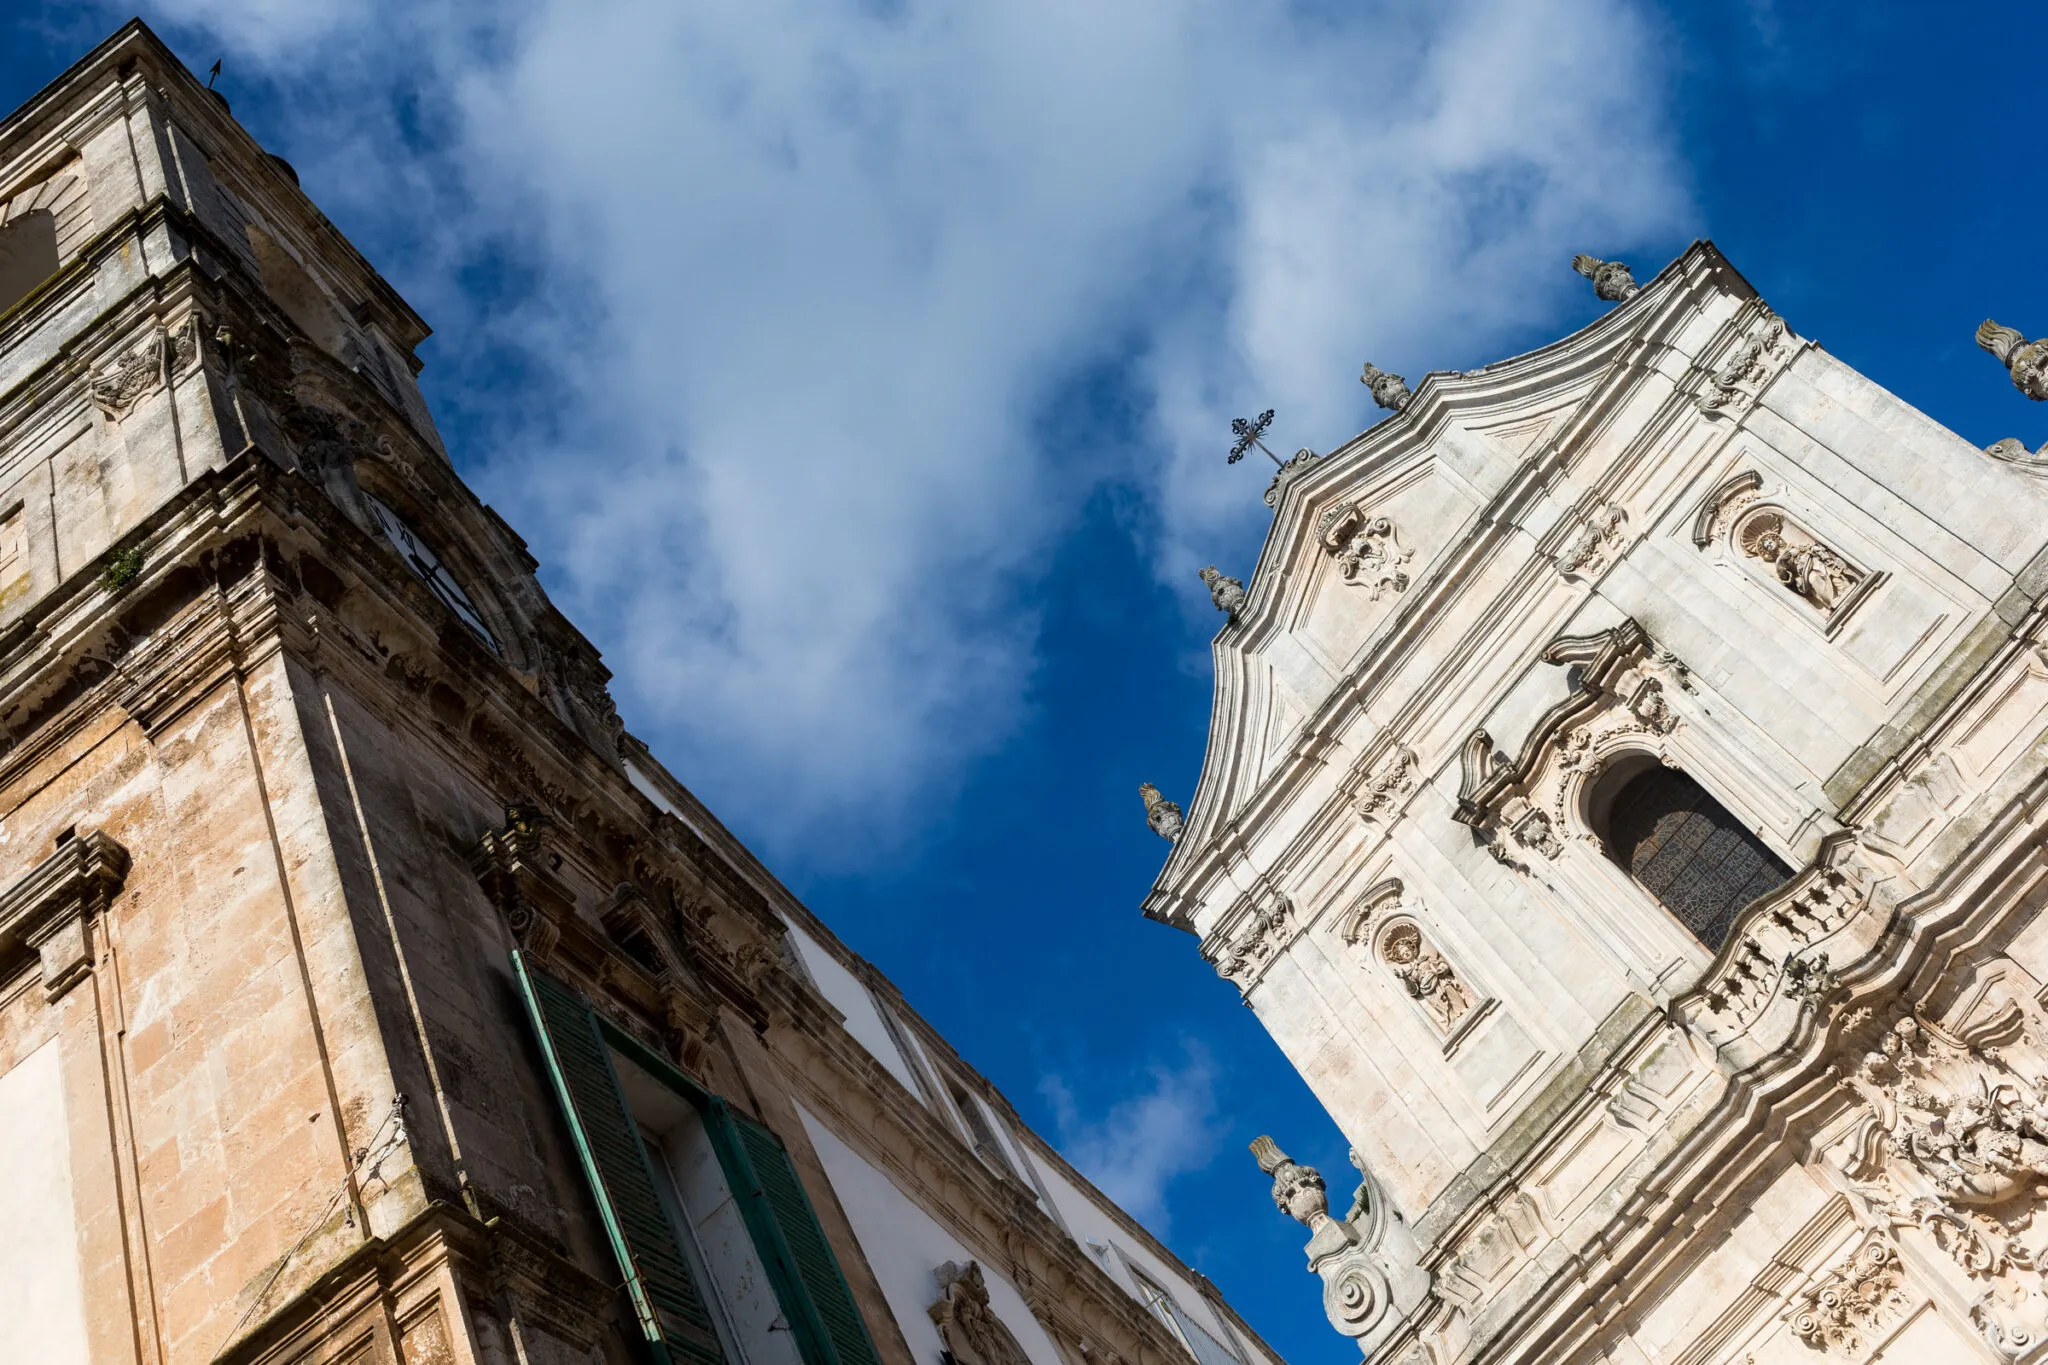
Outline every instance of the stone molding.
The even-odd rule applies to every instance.
[[[32,951],[39,958],[41,979],[48,999],[54,1000],[87,976],[92,968],[90,921],[105,914],[125,880],[130,856],[118,842],[102,832],[92,831],[81,836],[61,835],[58,849],[0,893],[0,962]]]
[[[1624,749],[1647,750],[1665,759],[1668,741],[1684,724],[1673,705],[1673,692],[1688,690],[1690,671],[1660,652],[1641,627],[1632,621],[1595,636],[1557,638],[1540,656],[1544,663],[1576,669],[1577,682],[1572,693],[1537,720],[1517,759],[1500,752],[1485,729],[1474,730],[1460,750],[1461,780],[1453,818],[1477,830],[1496,860],[1521,867],[1530,856],[1553,861],[1563,853],[1571,809],[1584,782],[1599,771],[1608,755]]]

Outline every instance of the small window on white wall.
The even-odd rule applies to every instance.
[[[947,1083],[950,1096],[968,1129],[973,1148],[985,1163],[1014,1178],[1018,1173],[1007,1149],[997,1137],[992,1126],[977,1100],[957,1081],[949,1077]]]
[[[1211,1334],[1187,1315],[1168,1292],[1129,1264],[1127,1259],[1126,1264],[1143,1301],[1150,1310],[1164,1321],[1200,1365],[1244,1365],[1237,1352]]]

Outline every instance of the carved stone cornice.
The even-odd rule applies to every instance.
[[[40,959],[41,978],[48,998],[55,999],[83,978],[91,969],[89,922],[105,912],[123,883],[130,862],[122,845],[103,832],[93,831],[80,836],[63,836],[56,851],[0,893],[0,963],[10,963],[32,952]],[[12,977],[14,967],[0,968],[0,977]]]

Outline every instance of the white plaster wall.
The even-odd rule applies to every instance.
[[[1056,1215],[1098,1266],[1104,1262],[1086,1244],[1111,1247],[1172,1296],[1183,1312],[1218,1340],[1249,1355],[1252,1365],[1283,1365],[1275,1358],[1264,1356],[1223,1322],[1197,1287],[1183,1272],[1159,1260],[1052,1164],[1027,1153],[1032,1169],[1056,1207]],[[1301,1311],[1320,1313],[1321,1282],[1304,1270],[1300,1277]],[[1120,1259],[1112,1253],[1105,1268],[1118,1286],[1142,1304],[1143,1297]]]
[[[58,1043],[49,1041],[0,1078],[0,1194],[0,1325],[0,1365],[89,1365],[88,1351]]]
[[[925,1310],[939,1295],[933,1272],[943,1263],[978,1259],[819,1120],[799,1106],[798,1110],[827,1175],[915,1359],[922,1365],[938,1365],[943,1342]],[[1016,1338],[1035,1365],[1065,1365],[1056,1348],[1013,1286],[993,1266],[982,1265],[993,1310]]]
[[[849,1034],[894,1074],[912,1094],[922,1100],[924,1096],[907,1061],[894,1044],[869,992],[831,953],[797,927],[791,924],[788,930],[822,995],[845,1016],[845,1027]]]

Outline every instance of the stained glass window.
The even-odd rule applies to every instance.
[[[1772,851],[1691,778],[1677,769],[1657,767],[1632,778],[1615,797],[1609,821],[1608,844],[1613,856],[1709,949],[1718,949],[1740,909],[1783,884],[1792,874]]]

